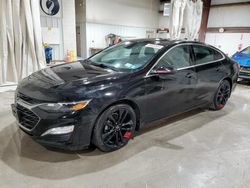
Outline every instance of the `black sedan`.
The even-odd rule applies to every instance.
[[[209,108],[213,110],[219,110],[224,107],[235,85],[239,71],[236,63],[219,50],[203,43],[187,41],[174,41],[159,39],[142,39],[124,42],[106,49],[85,60],[51,67],[34,73],[20,82],[15,93],[15,101],[12,105],[12,110],[20,128],[41,144],[47,146],[73,150],[80,150],[93,144],[103,151],[111,151],[124,147],[133,136],[145,125],[152,121],[197,108]]]

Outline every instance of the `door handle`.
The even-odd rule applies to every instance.
[[[216,70],[217,72],[220,71],[220,67],[216,67]]]
[[[187,73],[185,77],[188,78],[192,78],[192,74],[191,73]]]

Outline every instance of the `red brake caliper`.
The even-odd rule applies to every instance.
[[[224,106],[225,105],[221,104],[220,103],[219,108],[223,108]]]
[[[130,131],[126,131],[123,137],[126,138],[130,138],[132,134],[132,132]]]

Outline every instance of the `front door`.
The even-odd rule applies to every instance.
[[[148,122],[155,120],[178,113],[182,112],[188,109],[194,105],[195,101],[192,101],[195,97],[196,92],[195,92],[197,80],[196,72],[192,66],[193,64],[190,47],[189,45],[179,45],[172,48],[165,53],[156,64],[153,68],[148,74],[145,79],[145,97],[144,112],[145,121]],[[155,70],[159,69],[162,67],[169,67],[173,70],[169,73],[165,74],[154,74]]]

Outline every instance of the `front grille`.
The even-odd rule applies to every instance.
[[[250,77],[250,71],[249,73],[245,72],[240,72],[239,75],[240,76]]]
[[[20,124],[29,130],[30,130],[36,126],[39,121],[39,117],[30,110],[18,104],[17,105],[17,111],[19,122]]]
[[[247,67],[241,66],[241,70],[244,71],[250,71],[250,67]]]
[[[239,77],[250,77],[250,67],[241,66],[240,72],[239,73]]]

